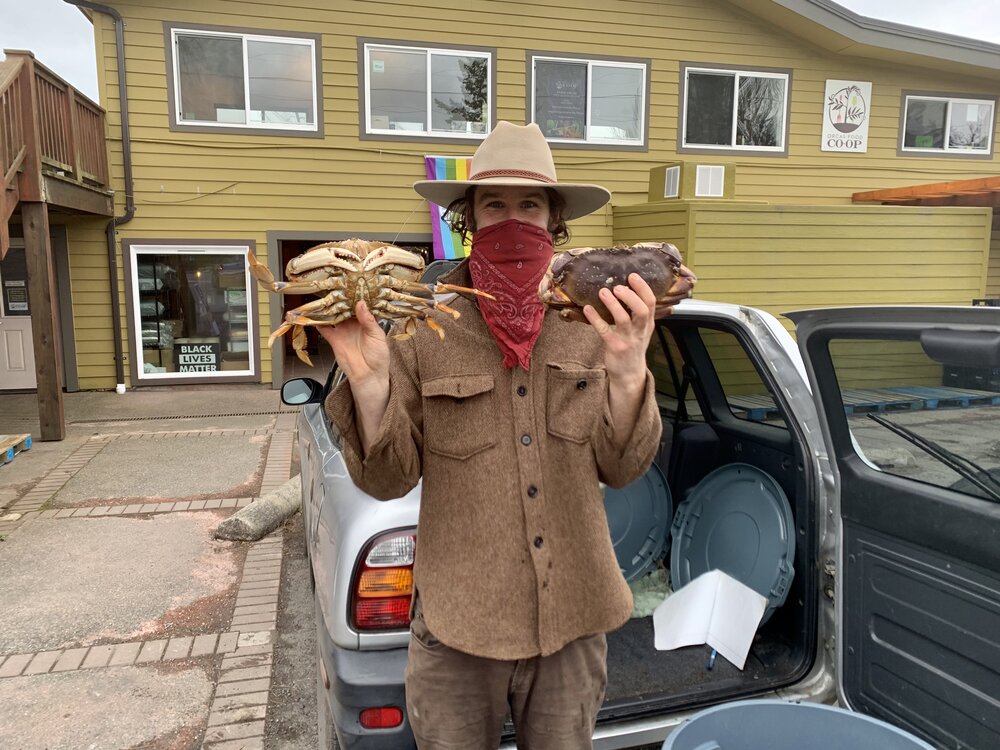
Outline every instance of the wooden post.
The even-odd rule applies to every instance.
[[[28,291],[31,308],[32,331],[35,357],[40,428],[40,440],[45,441],[64,440],[66,432],[63,396],[63,371],[61,359],[61,338],[58,326],[59,314],[54,265],[50,238],[47,205],[42,202],[22,202],[21,209],[28,279]]]

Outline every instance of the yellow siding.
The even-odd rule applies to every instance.
[[[91,218],[71,218],[66,220],[69,253],[70,279],[72,294],[74,333],[76,348],[79,385],[82,390],[114,389],[115,385],[114,348],[107,247],[105,228],[107,219]],[[119,285],[124,281],[119,264]],[[124,352],[128,352],[127,343],[123,340]]]
[[[1000,298],[1000,216],[994,216],[990,244],[989,266],[987,278],[986,293],[987,297],[995,299]]]
[[[240,0],[110,0],[124,16],[137,217],[119,230],[119,238],[253,239],[264,257],[268,230],[369,233],[390,239],[398,233],[430,233],[428,212],[409,185],[424,176],[423,154],[469,154],[475,145],[364,140],[359,138],[357,39],[363,37],[418,43],[496,47],[497,118],[525,122],[525,51],[650,58],[649,152],[554,148],[561,180],[603,183],[613,191],[617,207],[645,202],[650,167],[679,159],[736,165],[736,198],[785,204],[848,204],[854,191],[996,174],[993,162],[968,159],[898,158],[895,152],[902,89],[996,93],[997,80],[834,56],[747,16],[720,0],[576,0],[543,3],[435,0],[251,2]],[[321,34],[323,139],[169,131],[163,21]],[[789,157],[677,155],[679,74],[681,61],[792,69]],[[879,257],[879,271],[856,274],[870,254],[849,249],[867,238],[847,238],[843,227],[832,225],[822,265],[789,266],[782,280],[753,275],[774,246],[768,236],[742,238],[736,219],[729,236],[697,237],[718,247],[701,268],[704,288],[716,294],[757,297],[770,306],[818,304],[812,286],[828,301],[851,302],[877,290],[876,279],[897,263],[910,262],[909,241],[922,238],[900,231]],[[871,80],[874,84],[869,152],[863,155],[820,152],[819,140],[826,78]],[[109,144],[119,214],[124,210],[114,34],[107,16],[95,15],[102,106],[107,108]],[[613,215],[610,207],[574,224],[572,245],[606,244],[612,240]],[[930,269],[908,291],[930,299],[967,297],[968,284],[947,273],[937,284]],[[87,330],[107,325],[107,306],[77,307],[76,315],[97,317],[77,324]],[[269,302],[260,292],[259,320],[262,345],[268,336]],[[821,272],[855,273],[856,286],[824,282]],[[86,368],[90,382],[104,382],[114,374],[98,361]],[[270,379],[269,352],[263,349],[263,381]],[[961,279],[971,273],[972,254],[962,259]],[[792,272],[813,280],[797,289]],[[706,225],[722,231],[723,223],[713,220]]]

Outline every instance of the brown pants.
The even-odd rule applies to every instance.
[[[518,748],[525,750],[581,750],[592,747],[592,736],[607,684],[607,642],[604,634],[575,640],[551,656],[509,661],[496,660],[469,655],[446,646],[431,635],[417,608],[412,622],[406,676],[406,700],[409,721],[420,750],[494,750],[498,747],[503,726],[509,708],[515,728]]]

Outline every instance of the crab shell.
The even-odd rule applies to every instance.
[[[614,324],[614,319],[598,296],[600,289],[621,285],[628,286],[628,276],[635,272],[647,282],[657,299],[656,317],[668,315],[673,305],[689,296],[696,280],[693,274],[683,266],[680,252],[674,245],[664,242],[644,242],[633,245],[604,248],[578,248],[556,253],[539,287],[539,296],[544,304],[560,309],[560,316],[569,320],[586,321],[581,311],[586,304],[592,305],[605,322]]]

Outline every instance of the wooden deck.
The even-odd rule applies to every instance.
[[[36,60],[31,52],[4,49],[7,58],[0,63],[0,260],[4,257],[9,246],[8,221],[22,202],[42,202],[77,213],[114,216],[105,138],[105,113],[103,109]]]

